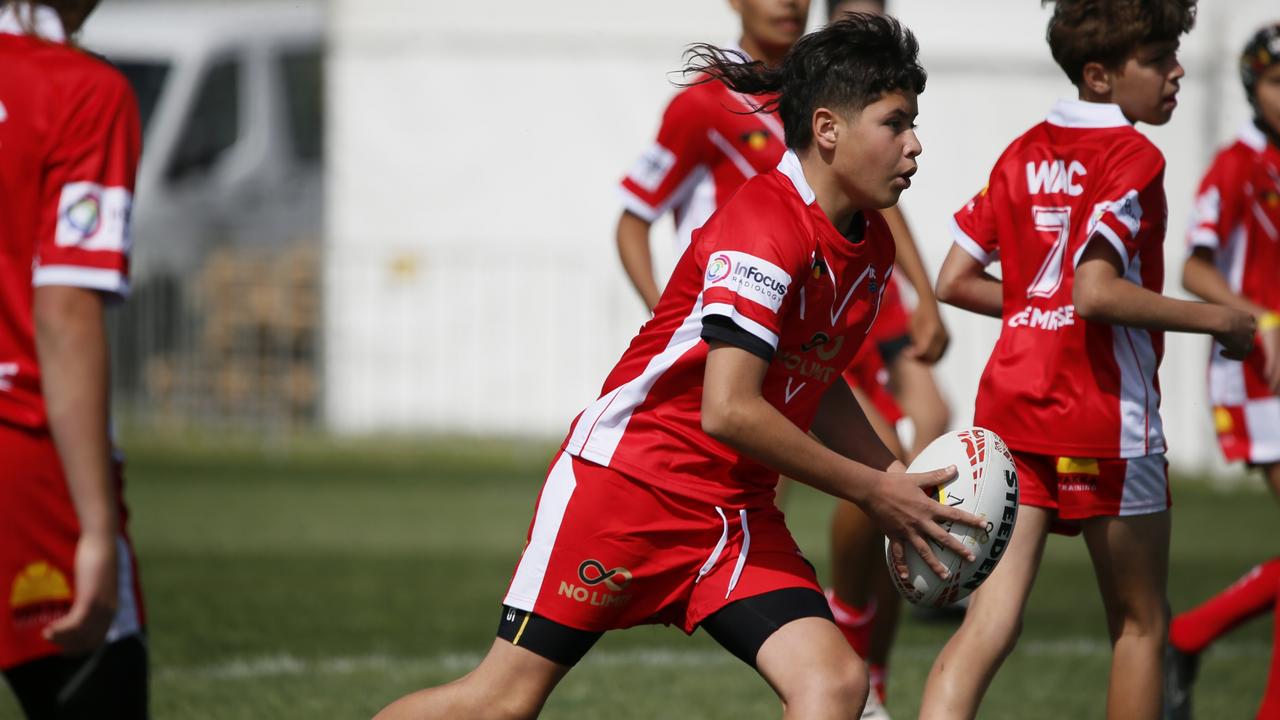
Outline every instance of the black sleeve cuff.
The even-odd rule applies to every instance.
[[[704,341],[719,341],[747,351],[761,358],[767,362],[771,362],[774,355],[774,349],[768,343],[740,327],[730,319],[721,315],[708,315],[703,317],[701,337]]]

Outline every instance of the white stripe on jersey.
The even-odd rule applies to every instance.
[[[663,351],[655,355],[639,375],[598,399],[580,415],[566,448],[568,453],[607,467],[624,434],[634,411],[645,399],[655,384],[676,361],[700,342],[703,311],[700,293],[690,312],[672,335]]]
[[[707,133],[710,140],[716,147],[722,151],[725,155],[743,175],[747,179],[754,177],[757,173],[751,165],[732,145],[724,136],[714,129],[709,129]]]
[[[1270,240],[1275,241],[1280,240],[1280,235],[1278,235],[1276,227],[1272,223],[1256,200],[1252,203],[1252,210],[1255,217]]]
[[[532,613],[546,575],[550,557],[568,504],[576,486],[570,454],[562,453],[548,474],[542,491],[528,544],[520,560],[503,604]]]
[[[1119,402],[1119,423],[1120,427],[1119,448],[1121,457],[1130,458],[1165,452],[1165,445],[1159,409],[1159,395],[1153,382],[1157,369],[1156,355],[1150,334],[1147,330],[1114,325],[1111,327],[1113,342],[1113,353],[1120,375]],[[1141,259],[1135,256],[1124,278],[1142,287]]]
[[[1127,461],[1121,501],[1118,514],[1124,516],[1147,514],[1164,511],[1167,507],[1167,484],[1166,463],[1164,455],[1159,453],[1142,457],[1135,457]]]
[[[684,196],[675,206],[676,232],[676,258],[685,252],[691,243],[692,232],[702,226],[717,209],[716,202],[717,189],[713,173],[705,166],[700,166],[672,197]]]

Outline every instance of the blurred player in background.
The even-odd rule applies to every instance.
[[[915,40],[899,23],[882,17],[858,15],[801,39],[778,68],[746,62],[707,45],[693,48],[695,82],[720,82],[742,94],[776,93],[776,108],[788,149],[774,170],[754,177],[693,236],[649,322],[644,325],[606,381],[601,396],[575,420],[543,486],[527,544],[507,593],[494,646],[477,669],[455,683],[413,694],[386,709],[381,718],[532,717],[559,682],[605,631],[658,621],[689,631],[702,627],[725,648],[758,671],[777,693],[789,718],[857,718],[868,695],[866,668],[837,630],[812,568],[798,550],[773,499],[779,472],[862,506],[888,530],[903,573],[902,543],[910,542],[937,572],[945,573],[928,543],[942,543],[972,557],[939,523],[947,519],[978,527],[979,518],[932,502],[919,488],[954,478],[955,467],[911,476],[879,441],[840,377],[873,321],[894,257],[893,237],[876,210],[893,205],[910,182],[921,149],[913,131],[917,95],[925,85]]]
[[[963,623],[936,660],[925,687],[922,718],[973,718],[994,674],[1017,640],[1027,599],[1050,531],[1083,532],[1098,580],[1113,650],[1106,706],[1109,719],[1148,720],[1160,717],[1170,522],[1166,451],[1159,413],[1158,372],[1165,330],[1213,334],[1230,357],[1243,358],[1252,344],[1254,321],[1247,313],[1226,306],[1174,300],[1161,295],[1166,211],[1163,156],[1132,124],[1162,125],[1172,117],[1183,71],[1177,57],[1180,39],[1194,25],[1196,0],[1058,0],[1046,35],[1054,58],[1077,88],[1079,100],[1059,100],[1045,120],[1011,143],[996,163],[987,186],[954,216],[954,244],[939,275],[938,295],[946,302],[1003,320],[1001,333],[981,381],[975,408],[975,424],[997,431],[1015,453],[1022,509],[1000,565],[974,594]],[[1003,283],[984,270],[999,255]]]
[[[1245,311],[1257,321],[1259,343],[1242,364],[1224,359],[1215,351],[1210,359],[1209,392],[1222,451],[1227,461],[1242,461],[1260,470],[1273,493],[1280,498],[1280,23],[1259,30],[1247,44],[1240,60],[1242,80],[1255,116],[1233,144],[1219,153],[1201,183],[1189,235],[1190,253],[1183,269],[1183,287],[1201,298]],[[1266,612],[1278,613],[1269,680],[1258,718],[1280,718],[1280,558],[1274,558],[1254,568],[1221,593],[1173,619],[1170,627],[1169,692],[1166,700],[1168,718],[1191,717],[1190,689],[1200,654],[1217,639],[1246,620]]]
[[[907,223],[897,206],[882,213],[895,236],[897,252],[895,276],[888,284],[880,313],[863,347],[844,375],[885,444],[906,462],[947,429],[950,420],[949,409],[936,384],[930,366],[941,358],[949,342],[930,280]],[[886,699],[889,657],[897,627],[902,601],[884,564],[883,536],[858,505],[838,502],[832,519],[830,587],[826,593],[836,622],[858,654],[867,659],[873,691],[882,704]],[[829,23],[853,12],[885,13],[887,4],[880,0],[847,0],[828,4]],[[914,310],[907,310],[899,285],[904,277],[918,298]],[[897,432],[897,423],[904,417],[910,420],[913,440],[905,448]]]
[[[140,149],[139,117],[134,96],[124,76],[104,62],[67,43],[97,4],[95,0],[65,0],[39,4],[10,1],[0,6],[0,300],[0,578],[7,604],[0,619],[0,667],[29,718],[137,719],[147,716],[147,657],[136,563],[125,529],[121,460],[114,454],[108,428],[108,355],[103,316],[104,303],[128,294],[129,216]]]

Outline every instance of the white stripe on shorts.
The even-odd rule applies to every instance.
[[[1122,516],[1149,514],[1163,511],[1168,508],[1168,495],[1167,464],[1164,454],[1154,454],[1127,460],[1122,498],[1118,514]]]
[[[516,609],[532,612],[545,578],[551,554],[570,499],[576,487],[571,455],[562,452],[548,474],[542,492],[528,544],[517,567],[513,580],[503,603]]]
[[[1280,397],[1273,396],[1268,398],[1252,399],[1245,402],[1244,407],[1245,422],[1249,438],[1249,462],[1257,464],[1268,464],[1280,461]]]

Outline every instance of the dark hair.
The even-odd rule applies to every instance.
[[[911,90],[918,94],[925,89],[926,73],[918,61],[918,44],[913,34],[896,20],[881,15],[854,13],[798,40],[778,67],[769,68],[761,61],[745,62],[741,55],[706,44],[693,45],[686,52],[688,63],[684,75],[699,74],[698,78],[681,86],[718,81],[737,92],[749,95],[772,94],[754,111],[778,113],[783,126],[787,146],[794,149],[806,148],[812,140],[811,120],[815,110],[824,107],[850,114],[857,113],[892,90]]]
[[[1133,51],[1143,44],[1176,40],[1194,26],[1197,0],[1057,0],[1046,34],[1053,57],[1074,85],[1082,83],[1084,66],[1090,62],[1097,62],[1109,69],[1119,68]],[[1056,0],[1043,0],[1043,5]]]
[[[826,14],[828,23],[835,19],[835,15],[837,8],[847,0],[827,0],[826,5],[827,12]],[[869,0],[879,7],[880,12],[885,12],[887,8],[887,0]]]
[[[1240,68],[1241,80],[1251,103],[1255,102],[1255,92],[1257,83],[1261,75],[1272,66],[1280,63],[1280,23],[1275,23],[1259,29],[1246,44],[1240,57]]]

